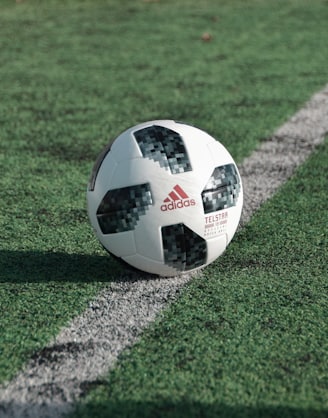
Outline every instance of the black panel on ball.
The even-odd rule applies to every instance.
[[[173,174],[177,174],[192,171],[192,169],[188,154],[182,138],[177,132],[162,126],[153,125],[134,132],[135,137],[143,156],[159,163],[162,168],[169,170]]]
[[[206,263],[207,255],[207,248],[206,241],[201,237],[182,223],[165,226],[161,228],[162,234],[162,240],[164,252],[164,262],[178,271],[187,271],[195,268],[200,267]]]
[[[153,200],[149,183],[142,184],[126,187],[110,190],[106,193],[99,206],[97,212],[97,217],[100,228],[103,234],[108,234],[134,230],[141,215],[145,215],[146,212],[153,203]]]
[[[202,193],[202,198],[204,213],[209,213],[229,208],[236,205],[241,187],[240,179],[234,164],[229,164],[221,166],[215,168]]]

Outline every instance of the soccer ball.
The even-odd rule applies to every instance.
[[[107,251],[132,266],[140,270],[162,276],[170,276],[195,270],[209,264],[222,254],[233,237],[239,223],[243,202],[243,193],[241,179],[236,165],[225,147],[207,133],[195,127],[170,120],[158,120],[147,122],[130,128],[118,136],[116,140],[105,148],[94,165],[87,192],[88,212],[91,223],[100,242]]]

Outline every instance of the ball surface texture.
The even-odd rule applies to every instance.
[[[190,125],[169,120],[159,120],[146,122],[128,129],[116,138],[99,156],[94,166],[87,191],[87,198],[89,219],[100,242],[107,251],[139,270],[163,276],[171,276],[201,268],[211,263],[222,254],[233,237],[238,226],[243,204],[243,193],[241,179],[235,162],[224,146],[204,131]]]

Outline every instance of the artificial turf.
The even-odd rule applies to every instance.
[[[86,402],[78,407],[75,416],[120,417],[294,417],[326,417],[328,413],[328,376],[327,372],[328,340],[328,326],[326,313],[328,309],[327,233],[328,178],[322,175],[326,167],[328,158],[328,141],[320,148],[274,198],[263,206],[250,223],[240,232],[225,254],[185,288],[180,297],[144,335],[130,351],[123,354],[114,370],[105,378],[94,383],[98,388],[90,393]]]
[[[326,52],[328,6],[325,1],[294,0],[269,2],[252,0],[214,1],[189,0],[148,2],[131,0],[67,1],[2,1],[0,5],[0,171],[1,230],[0,243],[0,381],[12,378],[27,359],[41,348],[75,315],[82,311],[98,290],[116,277],[120,269],[102,250],[93,235],[86,216],[85,189],[94,159],[108,140],[135,123],[156,118],[173,118],[197,125],[220,139],[239,162],[327,81],[328,56]],[[205,31],[211,33],[212,39],[207,42],[200,38]],[[215,270],[209,269],[207,273],[215,275]]]

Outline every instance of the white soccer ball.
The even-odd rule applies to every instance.
[[[100,242],[107,251],[139,270],[163,276],[170,276],[204,267],[221,255],[233,237],[239,223],[243,202],[243,193],[241,179],[235,162],[225,147],[207,133],[195,127],[170,120],[156,120],[137,125],[125,131],[101,153],[93,169],[87,193],[88,212],[91,223]]]

